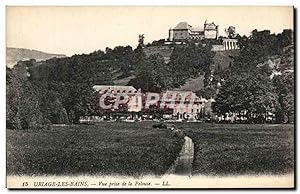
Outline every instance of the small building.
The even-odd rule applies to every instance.
[[[234,50],[239,49],[238,40],[236,39],[225,38],[221,40],[223,41],[222,43],[225,51],[226,50]]]
[[[240,49],[238,44],[238,40],[237,39],[223,38],[222,40],[222,44],[216,44],[212,45],[212,51],[221,51],[232,50],[236,50]]]

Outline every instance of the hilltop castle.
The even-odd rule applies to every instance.
[[[174,42],[177,44],[183,44],[187,41],[192,40],[196,41],[207,40],[217,40],[219,37],[219,33],[218,24],[217,26],[214,22],[208,23],[206,20],[202,29],[200,26],[199,28],[195,28],[190,25],[186,22],[181,22],[177,24],[175,28],[171,29],[169,29],[169,34],[168,41],[164,43],[167,44],[171,44],[169,43]],[[235,27],[231,26],[225,30],[229,30],[232,32],[225,32],[228,33],[228,37],[222,37],[222,42],[219,44],[213,44],[212,46],[212,50],[215,51],[232,50],[239,49],[238,40],[234,37],[235,33]],[[232,33],[234,34],[229,34]]]
[[[214,22],[210,23],[209,24],[206,20],[203,28],[195,28],[190,25],[186,22],[181,22],[177,24],[175,28],[171,29],[169,29],[169,41],[175,41],[194,40],[213,39],[217,39],[218,37],[218,25],[214,24]]]

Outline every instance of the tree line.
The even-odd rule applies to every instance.
[[[146,56],[141,44],[134,49],[129,46],[118,46],[112,49],[107,47],[104,51],[99,50],[89,54],[75,55],[64,58],[54,58],[40,62],[33,60],[21,61],[11,69],[7,67],[6,86],[7,99],[6,114],[7,127],[13,129],[41,129],[50,128],[52,124],[63,124],[78,123],[80,116],[99,114],[99,110],[95,109],[97,101],[95,100],[97,95],[92,90],[92,85],[113,85],[114,80],[131,76],[133,77],[128,84],[140,89],[144,92],[160,92],[168,89],[177,88],[182,85],[190,78],[204,75],[209,96],[216,97],[216,102],[213,106],[213,110],[217,114],[233,113],[242,114],[247,117],[249,121],[258,122],[263,122],[264,118],[268,112],[275,113],[277,122],[291,122],[294,114],[294,73],[286,71],[294,67],[292,30],[285,30],[279,34],[272,34],[268,31],[260,31],[254,30],[251,36],[238,36],[238,41],[240,48],[239,54],[233,58],[233,63],[229,69],[211,72],[214,54],[209,43],[204,45],[189,42],[184,45],[175,45],[168,64],[161,55],[157,54]],[[281,63],[275,68],[267,64],[268,60],[275,57],[280,59]],[[217,73],[219,78],[217,82],[211,77],[212,73]],[[275,70],[281,73],[273,76]]]
[[[51,124],[63,124],[78,123],[80,116],[94,115],[98,114],[96,96],[92,89],[92,85],[113,85],[114,80],[130,76],[134,77],[128,84],[137,88],[141,88],[143,92],[158,92],[176,87],[184,83],[189,78],[205,72],[209,69],[213,54],[210,50],[210,45],[202,46],[191,43],[184,46],[175,47],[169,63],[166,63],[161,55],[157,54],[146,57],[141,44],[133,50],[131,46],[118,46],[113,49],[107,48],[103,51],[99,50],[89,54],[75,55],[64,58],[54,58],[40,62],[34,60],[22,61],[18,62],[12,69],[7,68],[7,79],[6,83],[7,101],[6,119],[8,128],[20,130],[21,129],[32,129],[37,130],[51,127]]]
[[[216,97],[216,102],[213,107],[216,114],[223,115],[227,113],[232,113],[246,117],[248,122],[257,123],[262,123],[266,121],[267,114],[271,113],[275,115],[275,121],[279,123],[289,122],[293,121],[294,115],[294,75],[293,70],[294,64],[293,33],[290,29],[276,35],[267,30],[261,31],[254,30],[249,38],[245,36],[239,37],[240,53],[234,59],[233,66],[223,75],[225,81],[221,83],[221,87]],[[275,59],[279,59],[280,64],[272,65]]]

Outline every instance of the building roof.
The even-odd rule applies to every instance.
[[[137,88],[136,90],[133,86],[126,86],[110,85],[96,85],[92,87],[94,88],[93,89],[99,92],[100,93],[108,93],[106,92],[113,93],[135,93],[137,92]]]
[[[174,29],[177,30],[190,30],[196,32],[200,32],[204,31],[204,28],[202,27],[193,27],[186,22],[181,22],[177,24]],[[219,26],[214,23],[215,22],[208,23],[206,20],[205,23],[205,29],[208,30],[217,30],[215,29]]]
[[[237,44],[238,40],[239,39],[227,38],[222,38],[222,41],[225,42],[236,42]]]
[[[200,33],[204,31],[203,27],[193,27],[186,22],[182,22],[178,23],[174,29],[177,30],[189,30],[193,32],[197,32]]]
[[[218,25],[214,24],[214,22],[210,23],[206,23],[205,25],[205,29],[208,30],[215,30],[216,29]]]
[[[203,27],[193,27],[189,29],[192,31],[197,32],[203,32],[204,31]]]
[[[188,29],[192,27],[193,26],[191,26],[186,22],[181,22],[179,23],[178,23],[174,29],[179,29],[177,30],[182,29]]]
[[[206,98],[205,100],[198,97],[194,92],[190,91],[179,91],[175,90],[173,91],[167,91],[162,94],[162,98],[161,100],[171,101],[175,100],[176,101],[182,101],[184,97],[185,98],[184,101],[188,101],[201,102],[205,102]]]

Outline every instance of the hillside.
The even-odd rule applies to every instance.
[[[173,51],[173,48],[168,46],[148,46],[150,47],[146,47],[143,49],[147,57],[148,57],[153,54],[161,54],[159,55],[163,56],[164,60],[168,63],[170,61],[170,57]]]
[[[214,73],[215,70],[224,70],[230,67],[230,65],[233,61],[233,57],[237,55],[239,51],[235,50],[227,50],[225,51],[216,51],[214,56],[213,59],[213,64],[211,65],[211,69]],[[145,53],[148,57],[153,54],[159,54],[163,56],[164,60],[168,63],[170,59],[170,57],[173,51],[173,48],[169,46],[148,46],[150,47],[146,47],[143,49]],[[186,83],[175,89],[180,90],[188,90],[195,91],[203,89],[204,85],[204,77],[205,76],[201,75],[200,76],[195,78],[191,78],[186,81]],[[127,83],[129,82],[125,82],[123,83]]]
[[[90,55],[76,56],[72,57],[79,58],[92,62],[89,60],[95,57],[99,58],[92,63],[96,62],[100,66],[96,65],[98,69],[101,65],[112,67],[110,68],[111,72],[110,73],[106,72],[109,76],[112,83],[118,85],[128,85],[131,80],[135,78],[133,71],[127,76],[122,76],[122,71],[119,66],[116,60],[107,59],[100,54],[95,53]],[[219,51],[215,53],[211,67],[213,71],[217,68],[221,68],[222,71],[229,67],[230,61],[231,63],[233,56],[237,55],[237,51]],[[173,88],[179,90],[184,90],[197,91],[203,89],[204,85],[204,77],[205,76],[201,75],[197,77],[191,77],[183,84],[179,87]],[[159,54],[163,56],[165,62],[168,62],[173,51],[173,48],[168,46],[152,46],[143,48],[145,53],[148,57],[153,54]],[[19,51],[17,56],[24,56],[29,52],[33,54],[30,56],[37,58],[41,60],[42,57],[60,57],[64,55],[55,55],[41,52],[37,51],[33,51],[26,49],[18,49],[8,48],[9,53],[13,53]],[[60,60],[59,61],[53,60],[49,60],[48,62],[44,63],[43,68],[38,70],[37,68],[31,69],[31,73],[36,79],[40,79],[41,75],[40,76],[41,72],[49,72],[52,66],[57,63],[65,63]]]
[[[198,76],[200,77],[194,78],[190,78],[190,79],[186,81],[186,83],[178,88],[176,88],[176,90],[180,90],[195,91],[193,92],[200,90],[204,87],[204,76],[202,75]]]
[[[225,51],[219,51],[215,52],[215,55],[213,59],[212,70],[221,69],[223,70],[229,68],[231,63],[233,62],[233,57],[237,55],[239,51],[237,50],[227,50]]]
[[[52,54],[39,51],[35,50],[26,49],[22,48],[15,48],[7,47],[6,50],[6,66],[10,67],[11,69],[18,61],[22,60],[35,59],[38,61],[44,60],[56,57],[57,58],[67,57],[65,56],[67,55],[59,54]]]
[[[213,58],[213,65],[212,63],[211,68],[212,72],[215,72],[217,70],[222,72],[222,71],[227,69],[230,68],[230,64],[233,63],[233,57],[237,55],[238,53],[238,51],[234,50],[231,50],[227,51],[219,51],[215,52],[215,54]],[[182,90],[186,90],[197,91],[203,89],[204,85],[204,77],[205,76],[201,75],[195,78],[191,78],[188,80],[187,80],[185,84],[178,88],[176,89]]]

